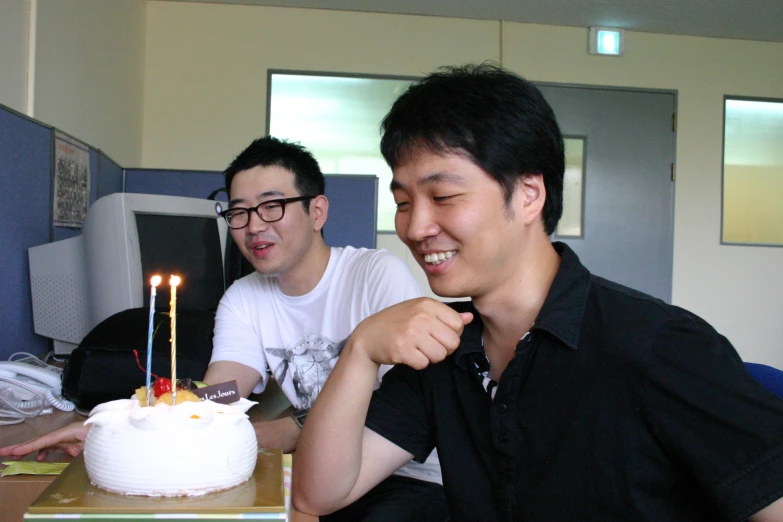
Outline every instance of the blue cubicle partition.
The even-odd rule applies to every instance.
[[[377,237],[378,177],[368,175],[333,175],[326,175],[325,194],[330,202],[328,219],[324,231],[325,241],[331,246],[342,246],[349,245],[357,247],[376,248]]]
[[[157,169],[125,169],[125,175],[124,192],[153,194],[199,198],[206,198],[214,191],[224,186],[224,179],[222,173],[213,171],[177,170]],[[227,201],[226,194],[222,193],[216,199]]]
[[[0,309],[0,361],[7,360],[10,355],[20,350],[42,355],[51,348],[48,339],[34,334],[28,262],[28,248],[81,234],[79,228],[54,227],[52,220],[54,157],[54,128],[0,105],[0,208],[3,216],[0,231],[1,302]],[[90,147],[90,205],[98,198],[111,193],[122,191],[123,169],[100,150]]]
[[[52,237],[51,218],[53,155],[53,129],[9,110],[0,110],[0,208],[3,216],[0,228],[0,260],[2,287],[0,307],[0,360],[7,360],[11,354],[20,351],[43,353],[49,349],[47,341],[33,332],[32,311],[27,252],[29,247],[49,242]]]
[[[96,199],[100,198],[113,193],[123,192],[124,169],[101,151],[100,150],[94,151],[91,150],[91,169],[96,165],[97,178],[95,183],[96,189]],[[96,161],[93,163],[93,156]]]
[[[50,341],[34,333],[27,250],[31,247],[78,235],[79,229],[52,226],[52,211],[54,160],[54,128],[0,105],[0,207],[3,216],[0,228],[0,296],[0,361],[7,360],[10,355],[18,351],[42,354],[51,349]],[[90,204],[99,198],[112,193],[124,191],[206,198],[210,193],[224,184],[221,172],[138,169],[124,169],[101,151],[90,147]],[[326,181],[326,194],[330,201],[329,217],[324,232],[327,244],[335,246],[349,245],[372,248],[376,245],[376,219],[378,179],[374,176],[328,175]],[[227,200],[225,194],[219,194],[218,199]]]
[[[342,246],[351,245],[357,247],[376,248],[376,225],[378,181],[377,176],[353,175],[326,175],[325,193],[330,202],[329,215],[324,231],[325,241],[331,246]],[[206,198],[214,191],[224,186],[223,173],[213,171],[192,171],[137,169],[126,169],[124,191],[128,192]],[[221,193],[216,199],[227,201],[226,193]]]

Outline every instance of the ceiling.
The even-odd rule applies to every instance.
[[[437,16],[489,20],[503,20],[515,22],[582,27],[597,26],[617,27],[631,31],[777,42],[783,42],[783,1],[779,0],[174,0],[194,2],[274,6]]]

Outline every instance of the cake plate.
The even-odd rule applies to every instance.
[[[165,519],[169,522],[184,520],[214,521],[237,520],[286,520],[290,477],[290,456],[277,449],[259,450],[257,465],[251,478],[245,483],[226,490],[194,497],[145,497],[114,494],[93,486],[87,476],[83,455],[79,455],[72,462],[30,506],[24,518],[31,521],[60,521],[64,519],[114,521]]]

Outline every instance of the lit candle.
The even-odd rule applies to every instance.
[[[169,282],[171,290],[170,311],[171,349],[171,372],[172,394],[172,405],[176,405],[176,385],[177,381],[176,372],[176,287],[181,281],[180,276],[172,275]]]
[[[150,279],[151,287],[150,304],[149,319],[148,334],[147,351],[146,374],[146,389],[147,405],[149,407],[152,393],[151,386],[151,374],[152,352],[152,342],[155,304],[156,292],[156,288],[160,283],[162,279],[160,275],[155,275]]]

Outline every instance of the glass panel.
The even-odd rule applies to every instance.
[[[556,236],[579,238],[583,237],[583,212],[584,188],[585,138],[572,138],[564,138],[566,163],[563,192],[563,213],[556,230]]]
[[[726,98],[725,103],[723,181],[722,242],[763,245],[783,245],[783,206],[780,201],[783,194],[783,102]]]
[[[355,174],[374,175],[379,178],[378,213],[378,232],[394,232],[395,206],[391,193],[388,189],[392,175],[379,150],[381,121],[395,100],[411,83],[411,79],[368,78],[278,73],[272,73],[271,78],[271,92],[269,133],[276,137],[299,142],[313,153],[324,174]]]

